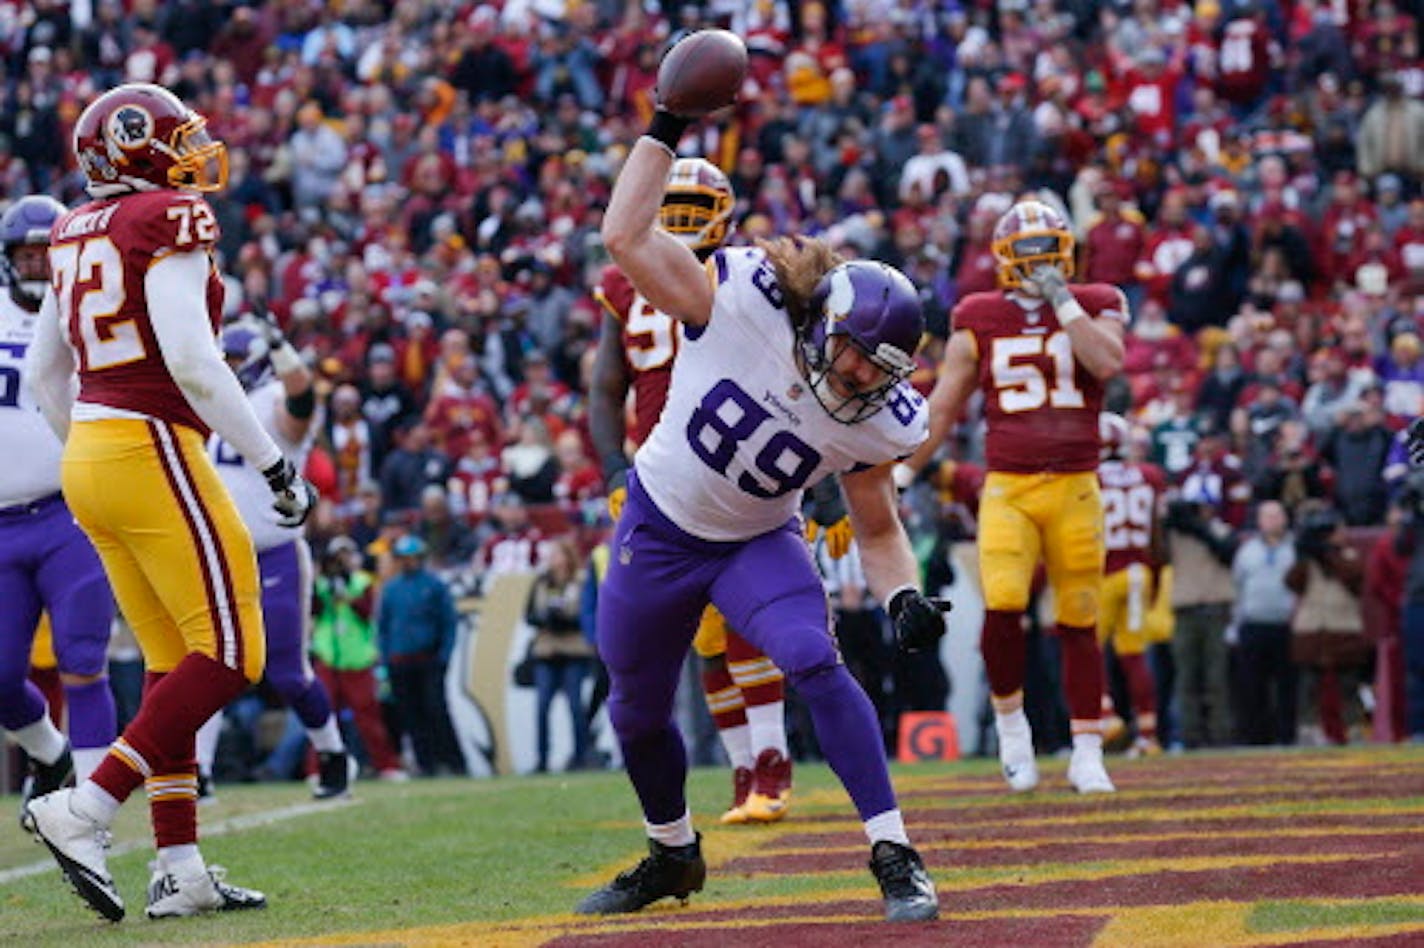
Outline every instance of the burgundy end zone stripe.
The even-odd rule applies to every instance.
[[[189,531],[193,544],[199,554],[199,565],[212,625],[216,639],[216,660],[228,665],[224,658],[227,646],[218,588],[211,567],[217,565],[225,594],[225,599],[235,623],[237,616],[224,551],[206,510],[203,506],[182,457],[181,449],[170,427],[161,422],[150,420],[148,424],[150,436],[162,469]],[[206,546],[203,536],[204,529],[212,539],[218,563],[212,565],[204,554]],[[234,669],[241,671],[241,635],[233,635]],[[191,506],[185,497],[181,479],[189,486],[196,506]]]

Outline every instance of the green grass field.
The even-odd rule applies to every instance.
[[[295,939],[366,944],[524,946],[558,937],[561,944],[668,947],[730,944],[729,927],[748,929],[736,942],[793,948],[883,936],[873,882],[864,870],[865,844],[847,798],[825,767],[798,767],[794,818],[776,826],[723,828],[714,823],[730,791],[724,770],[694,770],[689,791],[712,873],[688,910],[667,906],[624,920],[590,923],[567,915],[582,894],[637,858],[643,843],[634,797],[622,773],[360,785],[351,802],[315,806],[302,785],[220,787],[218,803],[202,810],[207,860],[226,866],[233,881],[263,889],[271,902],[267,911],[151,924],[142,916],[149,855],[146,815],[140,798],[127,805],[115,832],[119,852],[110,862],[129,907],[129,918],[117,927],[97,921],[61,881],[57,868],[16,878],[26,867],[48,862],[48,853],[10,822],[0,832],[0,945],[218,944]],[[914,765],[895,771],[908,821],[942,892],[942,922],[899,932],[896,946],[941,944],[1130,945],[1424,944],[1424,748],[1368,748],[1342,750],[1204,754],[1113,764],[1121,792],[1113,798],[1079,798],[1063,788],[1062,762],[1044,761],[1045,786],[1027,797],[1007,797],[990,761]]]
[[[350,803],[305,807],[313,812],[204,839],[206,860],[226,866],[232,881],[264,890],[269,910],[190,921],[149,922],[142,915],[151,851],[142,795],[126,805],[115,828],[115,844],[145,843],[142,849],[111,859],[111,868],[128,905],[128,918],[116,927],[97,922],[62,881],[57,869],[0,885],[0,944],[58,946],[252,941],[569,912],[584,890],[568,883],[576,877],[598,878],[598,872],[634,855],[643,844],[635,797],[621,772],[488,780],[443,779],[399,784],[360,782]],[[201,809],[204,827],[311,803],[304,785],[220,786],[217,803]],[[690,806],[705,818],[720,813],[730,792],[724,771],[694,770],[690,784]],[[0,872],[49,859],[49,852],[11,822],[0,833]],[[825,767],[803,767],[797,773],[799,790],[822,788],[838,795],[847,814],[850,805]],[[7,821],[19,798],[3,796]]]

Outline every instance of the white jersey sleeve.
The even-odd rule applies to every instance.
[[[302,536],[302,527],[290,528],[278,525],[270,487],[261,472],[245,461],[235,448],[214,433],[209,436],[209,453],[224,484],[233,498],[242,519],[252,536],[256,550],[261,552],[292,541]],[[304,468],[320,424],[320,417],[314,418],[303,441],[295,444],[283,436],[276,423],[278,406],[286,396],[281,381],[272,380],[248,393],[248,399],[259,422],[281,451],[300,471]]]
[[[60,491],[60,463],[62,444],[40,411],[24,378],[26,354],[34,339],[36,316],[15,303],[5,288],[0,288],[0,440],[8,455],[20,462],[0,465],[0,508],[25,504]]]
[[[711,319],[701,330],[688,327],[674,367],[667,401],[657,426],[634,458],[639,482],[662,513],[691,535],[714,541],[743,540],[777,529],[797,514],[803,489],[828,475],[862,469],[908,456],[928,435],[928,417],[924,399],[906,384],[899,387],[884,409],[858,424],[847,425],[830,418],[812,393],[795,357],[795,337],[771,266],[760,249],[726,249],[712,256],[717,282]]]

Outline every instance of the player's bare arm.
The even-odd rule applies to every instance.
[[[631,381],[630,373],[624,355],[621,323],[605,312],[595,357],[589,394],[589,417],[590,435],[607,479],[628,466],[624,447],[626,436],[625,404]]]
[[[601,236],[612,258],[636,288],[654,308],[688,324],[699,327],[709,321],[715,288],[695,254],[682,242],[656,225],[666,183],[674,158],[670,150],[645,135],[637,141],[616,181],[602,225]]]
[[[30,363],[26,374],[36,399],[47,422],[62,442],[67,439],[71,412],[75,396],[75,363],[73,353],[61,336],[58,309],[53,291],[46,290],[37,319],[35,338],[29,353]]]
[[[937,382],[927,400],[929,413],[929,436],[910,458],[896,467],[897,486],[906,487],[916,474],[925,467],[948,435],[977,384],[977,361],[973,337],[968,331],[958,330],[952,334],[946,346]]]
[[[883,601],[887,602],[891,593],[907,585],[918,586],[919,569],[897,511],[898,497],[891,476],[891,465],[883,464],[869,469],[841,475],[841,484],[849,514],[860,550],[863,567],[870,590]]]

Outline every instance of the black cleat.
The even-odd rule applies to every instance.
[[[612,882],[584,898],[574,910],[580,914],[619,914],[635,912],[666,897],[675,897],[684,903],[692,892],[701,891],[706,877],[706,866],[700,850],[700,833],[693,843],[685,846],[671,847],[649,839],[650,855],[639,862],[636,867],[618,875]]]
[[[33,832],[33,826],[27,815],[26,806],[30,800],[52,793],[68,785],[72,785],[73,769],[71,748],[66,744],[61,756],[52,764],[44,764],[26,755],[28,763],[28,773],[22,785],[21,794],[20,821],[22,828],[28,832]]]
[[[869,867],[876,878],[884,896],[887,921],[918,921],[931,920],[938,917],[938,900],[933,883],[925,869],[921,858],[913,847],[883,840],[874,844]]]
[[[337,752],[323,752],[318,755],[318,781],[312,796],[317,800],[342,798],[348,795],[349,785],[348,754],[342,750]]]

